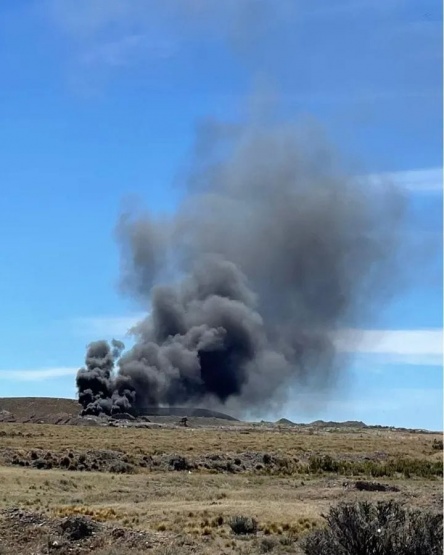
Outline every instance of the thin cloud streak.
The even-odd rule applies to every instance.
[[[32,369],[4,370],[0,370],[0,379],[3,380],[24,382],[45,381],[68,376],[71,377],[77,374],[78,368],[74,367],[56,367],[54,368]]]
[[[389,183],[393,183],[402,189],[408,191],[413,192],[434,193],[443,191],[443,168],[425,168],[406,171],[379,173],[381,174],[373,174],[363,177],[369,180],[373,184],[379,186],[384,186]]]
[[[392,365],[398,365],[442,367],[443,361],[443,329],[395,330],[367,330],[351,329],[338,332],[334,339],[338,351],[358,355],[360,359],[364,358],[369,365],[377,364],[379,368]]]
[[[439,328],[425,329],[398,330],[388,329],[343,329],[336,333],[333,338],[335,345],[339,352],[360,355],[380,364],[401,364],[425,366],[441,366],[443,361],[443,330]],[[93,337],[118,338],[129,337],[129,331],[147,316],[143,313],[128,316],[96,317],[75,318],[71,324],[82,336]]]
[[[407,330],[370,330],[348,329],[337,333],[334,339],[338,352],[357,354],[361,360],[366,359],[371,369],[373,363],[377,363],[379,368],[391,365],[442,366],[443,358],[443,350],[442,345],[443,329]],[[141,320],[142,314],[123,317],[101,317],[77,319],[73,323],[85,333],[103,337],[122,337]],[[25,369],[10,370],[10,369],[0,370],[0,379],[11,381],[24,382],[45,381],[75,375],[78,367],[51,367],[49,368]]]
[[[439,328],[431,329],[399,330],[382,330],[372,329],[368,330],[360,329],[346,329],[339,332],[335,337],[335,342],[338,350],[342,352],[397,355],[410,356],[427,355],[442,356],[443,352],[443,330]]]

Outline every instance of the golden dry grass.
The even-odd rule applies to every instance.
[[[176,536],[189,537],[203,546],[202,553],[261,553],[259,542],[266,538],[279,543],[273,553],[295,552],[293,542],[321,522],[321,514],[338,501],[371,500],[394,498],[417,506],[439,509],[443,480],[412,478],[383,479],[384,483],[397,484],[399,492],[361,492],[343,486],[345,478],[337,475],[307,476],[283,476],[242,473],[237,474],[163,471],[117,474],[0,466],[0,509],[14,507],[45,513],[53,517],[84,514],[95,520],[149,532],[174,543]],[[332,432],[302,428],[267,429],[256,427],[134,429],[23,424],[0,424],[0,448],[16,452],[39,449],[51,452],[81,451],[110,449],[130,455],[153,454],[178,454],[191,457],[213,453],[234,453],[256,452],[302,457],[315,453],[336,457],[405,457],[431,461],[441,460],[442,452],[433,447],[433,439],[441,439],[440,435],[381,430],[337,430]],[[230,518],[239,514],[255,518],[259,524],[259,537],[249,543],[233,536],[229,524]]]
[[[262,428],[258,427],[186,428],[145,429],[46,425],[45,424],[0,424],[1,447],[16,449],[39,449],[52,451],[106,449],[124,452],[128,454],[152,454],[175,453],[198,455],[222,452],[226,453],[267,452],[292,456],[301,456],[314,453],[328,454],[337,457],[348,455],[359,455],[373,457],[379,453],[395,457],[412,457],[418,459],[442,460],[442,452],[433,449],[433,439],[443,439],[441,434],[426,434],[384,430],[365,429],[352,432],[340,430],[333,432],[303,428]]]
[[[256,477],[239,475],[206,475],[170,472],[147,475],[111,475],[104,473],[86,473],[10,468],[0,467],[0,490],[4,492],[0,499],[0,507],[19,507],[42,511],[55,516],[67,516],[73,514],[85,514],[99,521],[117,522],[124,525],[152,531],[183,532],[209,536],[207,528],[211,529],[211,535],[229,535],[228,519],[238,513],[256,518],[265,534],[291,534],[296,535],[320,522],[320,514],[338,499],[375,499],[378,494],[343,489],[342,481],[319,478],[303,482],[292,479],[280,479],[267,476]],[[412,481],[399,493],[383,494],[384,498],[393,497],[410,497],[420,504],[426,504],[440,486],[437,482]]]

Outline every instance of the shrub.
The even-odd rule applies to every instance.
[[[323,456],[313,456],[309,458],[308,469],[308,473],[318,474],[324,472],[334,473],[342,475],[362,475],[376,477],[392,476],[395,474],[402,474],[407,478],[414,476],[418,476],[426,478],[430,478],[443,475],[443,461],[431,461],[416,459],[399,458],[383,462],[369,461],[355,461],[337,460],[328,455]]]
[[[375,482],[370,482],[361,480],[354,483],[354,487],[359,491],[368,491],[389,492],[399,492],[399,488],[395,486],[392,486]]]
[[[443,544],[443,532],[442,515],[435,515],[428,512],[416,510],[408,510],[398,503],[393,501],[372,504],[367,502],[361,502],[354,504],[342,504],[331,508],[329,514],[325,518],[328,525],[325,529],[315,531],[308,535],[302,543],[303,550],[308,555],[418,555],[422,554],[433,555],[442,554]]]
[[[179,471],[184,471],[189,469],[190,467],[189,463],[188,463],[187,459],[181,456],[177,456],[170,459],[170,466],[172,466],[174,470]]]
[[[442,438],[441,440],[434,439],[433,441],[432,448],[435,450],[443,450],[443,442]]]
[[[268,553],[274,550],[278,543],[276,539],[267,537],[263,538],[260,544],[260,553]]]
[[[67,468],[69,467],[71,463],[71,460],[67,455],[60,460],[60,466],[63,468]]]
[[[126,474],[124,473],[130,474],[134,472],[134,467],[130,464],[126,463],[122,461],[115,461],[114,463],[110,465],[109,470],[109,472],[119,474]]]
[[[257,534],[258,524],[254,518],[238,515],[231,518],[228,524],[235,535]]]
[[[32,465],[34,467],[38,469],[46,469],[48,463],[43,459],[39,458],[35,460],[33,460]]]

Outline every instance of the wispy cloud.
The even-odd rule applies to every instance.
[[[424,192],[435,193],[443,190],[443,168],[426,168],[413,170],[396,172],[389,172],[377,174],[372,174],[365,177],[373,184],[377,186],[383,186],[392,183],[405,190],[413,192]]]
[[[376,362],[387,364],[401,364],[441,366],[443,361],[443,329],[391,330],[376,330],[348,329],[341,331],[335,335],[335,343],[339,352],[370,355]]]
[[[117,39],[92,45],[80,58],[80,63],[90,66],[102,66],[119,67],[126,66],[137,63],[144,59],[163,59],[171,57],[175,51],[174,44],[165,42],[153,42],[147,34],[131,34]]]
[[[24,382],[42,381],[51,380],[67,376],[74,376],[77,372],[79,368],[71,367],[55,367],[53,368],[29,369],[22,369],[12,370],[8,369],[4,370],[0,370],[0,379],[4,380]]]
[[[443,359],[443,330],[440,328],[399,330],[393,329],[343,329],[334,334],[333,338],[335,345],[339,352],[371,356],[374,362],[389,364],[400,364],[441,366]],[[78,318],[72,320],[70,324],[77,333],[92,339],[96,338],[125,337],[131,329],[147,316],[147,313],[138,313],[133,315],[123,316],[102,316]]]

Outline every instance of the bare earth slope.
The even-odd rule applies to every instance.
[[[17,421],[27,421],[46,420],[60,414],[75,416],[79,414],[79,405],[77,401],[73,399],[58,398],[30,397],[16,397],[12,398],[0,398],[0,411],[6,411],[12,414]]]

